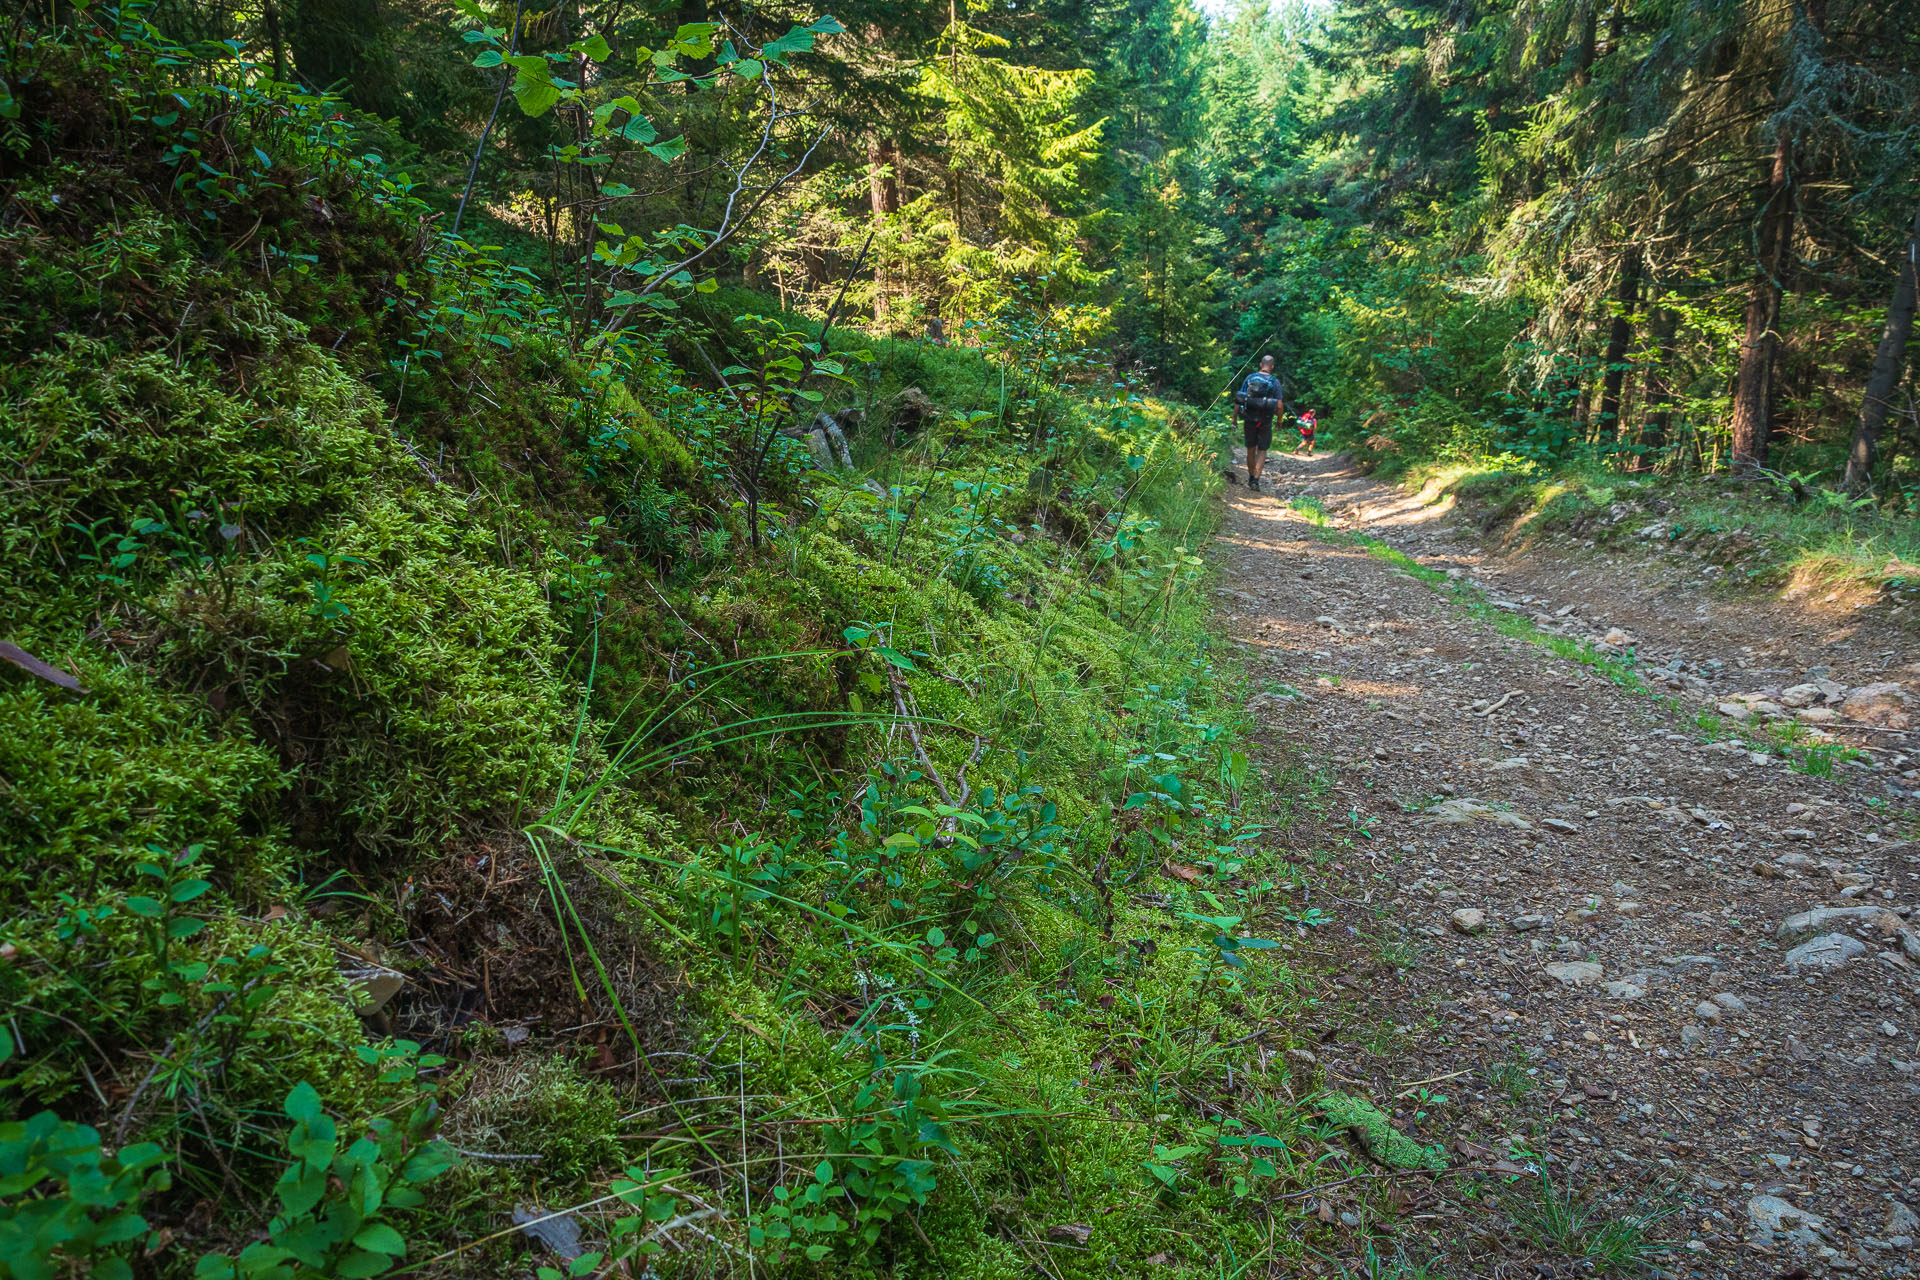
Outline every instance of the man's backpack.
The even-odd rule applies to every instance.
[[[1247,378],[1236,397],[1236,403],[1245,411],[1258,415],[1271,414],[1278,410],[1284,398],[1284,387],[1276,376],[1263,372],[1256,372]]]

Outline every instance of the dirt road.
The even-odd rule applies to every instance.
[[[1315,855],[1337,924],[1313,935],[1328,946],[1330,1010],[1312,1047],[1325,1074],[1396,1102],[1398,1123],[1467,1164],[1507,1158],[1543,1169],[1567,1212],[1548,1207],[1540,1182],[1523,1179],[1489,1207],[1444,1178],[1385,1222],[1356,1199],[1354,1257],[1367,1230],[1386,1232],[1438,1274],[1538,1276],[1657,1270],[1674,1276],[1907,1275],[1920,1265],[1920,917],[1920,855],[1905,732],[1904,654],[1875,651],[1840,664],[1819,618],[1786,635],[1773,608],[1698,595],[1698,610],[1676,609],[1673,584],[1652,590],[1643,564],[1491,557],[1475,530],[1325,457],[1277,459],[1272,495],[1232,485],[1220,547],[1222,626],[1246,653],[1272,773],[1292,768],[1315,799],[1285,836],[1302,858]],[[1553,650],[1611,632],[1612,654],[1643,672],[1641,691]],[[1768,720],[1835,732],[1836,745],[1781,756],[1753,750]],[[1669,1213],[1649,1231],[1668,1251],[1635,1262],[1631,1236],[1605,1228],[1654,1209]],[[1427,583],[1355,539],[1357,533],[1395,547],[1453,582]],[[1290,501],[1323,503],[1338,527],[1320,527]],[[1866,761],[1845,758],[1850,741],[1873,749]]]

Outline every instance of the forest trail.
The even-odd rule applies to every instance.
[[[1878,747],[1873,770],[1843,763],[1819,777],[1737,741],[1710,741],[1697,712],[1769,677],[1790,685],[1832,675],[1834,630],[1813,617],[1805,652],[1766,604],[1695,595],[1647,586],[1640,566],[1496,557],[1471,525],[1357,471],[1341,456],[1270,461],[1275,494],[1229,485],[1220,543],[1219,623],[1245,655],[1268,770],[1295,770],[1307,794],[1282,842],[1322,863],[1313,896],[1338,922],[1314,933],[1327,971],[1313,1049],[1328,1077],[1398,1103],[1397,1122],[1467,1165],[1536,1152],[1552,1183],[1607,1218],[1671,1209],[1651,1233],[1672,1248],[1657,1264],[1671,1276],[1911,1275],[1920,1228],[1920,938],[1907,923],[1920,893],[1907,734],[1857,725],[1850,739]],[[1459,1198],[1465,1179],[1439,1179],[1403,1208],[1411,1256],[1439,1249],[1462,1274],[1568,1274],[1568,1253],[1606,1247],[1591,1229],[1554,1230],[1533,1183],[1494,1215]],[[1580,633],[1610,630],[1602,603],[1635,613],[1642,663],[1684,649],[1667,667],[1670,697],[1633,690],[1537,641],[1583,617]],[[1902,656],[1858,640],[1844,679],[1899,681]],[[1453,579],[1429,585],[1354,536],[1383,542]],[[1332,529],[1289,503],[1305,497],[1334,512]],[[1876,713],[1897,724],[1904,713],[1898,691]]]

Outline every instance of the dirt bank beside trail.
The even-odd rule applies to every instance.
[[[1314,935],[1331,952],[1325,1042],[1313,1048],[1326,1075],[1396,1104],[1400,1124],[1469,1165],[1508,1159],[1545,1170],[1559,1212],[1537,1178],[1500,1185],[1448,1177],[1398,1195],[1397,1242],[1440,1274],[1538,1276],[1655,1269],[1675,1276],[1910,1275],[1920,1266],[1920,921],[1920,801],[1908,751],[1920,760],[1920,654],[1859,619],[1705,593],[1633,560],[1565,556],[1504,560],[1483,550],[1477,534],[1330,458],[1278,458],[1272,495],[1231,486],[1219,548],[1222,628],[1245,650],[1271,771],[1305,768],[1326,791],[1287,841],[1319,857],[1337,924]],[[1634,1263],[1630,1235],[1605,1228],[1651,1209],[1670,1213],[1649,1230],[1669,1252]],[[1426,583],[1354,538],[1381,541],[1479,593]],[[1592,637],[1645,681],[1556,655]],[[1328,530],[1288,502],[1314,497],[1337,517]],[[1355,1200],[1355,1257],[1372,1211]],[[1790,738],[1787,757],[1754,748]]]

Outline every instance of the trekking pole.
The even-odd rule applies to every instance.
[[[1264,348],[1278,336],[1277,330],[1254,348],[1254,352],[1202,412],[1209,412],[1216,407],[1219,400],[1229,392],[1245,371],[1259,356]]]

